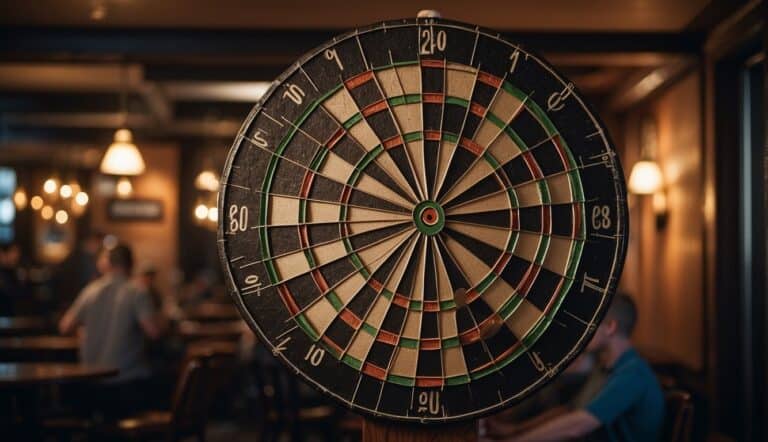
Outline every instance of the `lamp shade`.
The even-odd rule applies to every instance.
[[[655,161],[647,160],[641,160],[634,164],[631,172],[628,185],[629,191],[635,194],[640,194],[645,195],[654,193],[661,189],[663,184],[662,172],[659,166]]]
[[[105,174],[111,175],[132,176],[142,174],[145,170],[145,164],[142,156],[137,146],[133,143],[132,134],[129,129],[120,129],[115,132],[113,143],[109,147],[104,156],[100,165],[100,171]]]

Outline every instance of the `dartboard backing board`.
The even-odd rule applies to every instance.
[[[353,409],[377,417],[416,422],[442,422],[476,417],[523,399],[560,372],[586,345],[609,303],[623,264],[627,226],[624,181],[619,162],[602,126],[572,85],[540,58],[485,29],[446,20],[414,19],[381,23],[345,34],[307,54],[280,76],[246,120],[228,156],[220,197],[219,249],[234,298],[246,320],[273,354],[309,383]]]

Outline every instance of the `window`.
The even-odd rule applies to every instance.
[[[16,214],[16,208],[13,201],[13,195],[16,189],[17,180],[15,170],[8,168],[0,167],[0,243],[5,244],[14,241],[14,231],[13,224]]]

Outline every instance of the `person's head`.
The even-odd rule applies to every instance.
[[[590,351],[599,350],[603,349],[614,340],[627,340],[631,337],[637,318],[637,310],[634,302],[628,295],[621,293],[617,293],[614,297],[612,302],[603,320],[596,330],[594,335],[587,348]]]
[[[133,267],[133,254],[131,248],[124,244],[120,243],[111,248],[104,248],[100,254],[97,264],[99,271],[103,274],[120,273],[126,275],[130,275]]]

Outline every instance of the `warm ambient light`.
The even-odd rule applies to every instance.
[[[133,176],[142,174],[145,170],[145,164],[142,156],[138,148],[133,142],[132,132],[128,129],[120,129],[115,132],[113,143],[109,147],[100,165],[100,171],[105,174],[127,176]]]
[[[126,177],[121,177],[116,184],[116,192],[119,197],[124,198],[128,197],[132,194],[133,190],[132,184],[130,180]]]
[[[667,197],[665,192],[657,192],[653,194],[652,206],[653,204],[653,210],[656,215],[661,215],[666,213],[668,209]]]
[[[58,210],[55,215],[55,219],[58,224],[64,224],[68,221],[69,217],[68,213],[64,210]]]
[[[37,195],[36,195],[31,198],[30,202],[30,206],[31,206],[33,210],[39,210],[43,207],[44,203],[44,202],[43,198]]]
[[[198,204],[195,209],[194,214],[197,219],[202,220],[206,219],[208,216],[208,207],[204,204]]]
[[[655,161],[645,160],[640,160],[633,167],[630,176],[628,185],[630,193],[645,195],[653,194],[662,188],[663,183],[662,174],[659,166]]]
[[[52,207],[48,205],[45,205],[41,210],[41,215],[44,220],[49,220],[53,217],[54,213],[54,211]]]
[[[52,194],[56,192],[58,189],[58,182],[59,181],[54,178],[48,178],[44,183],[43,188],[44,192],[48,194]]]
[[[69,198],[73,195],[73,191],[72,187],[68,184],[65,184],[60,187],[59,192],[60,196],[63,198]]]
[[[81,191],[76,194],[75,199],[76,204],[83,206],[87,205],[89,201],[89,197],[87,193],[83,191]]]
[[[217,207],[209,207],[207,210],[207,217],[209,221],[214,222],[214,223],[218,221],[218,212]]]
[[[26,192],[24,188],[18,187],[14,193],[13,199],[16,209],[20,211],[26,208],[28,202],[28,198]]]
[[[219,184],[219,178],[216,173],[210,170],[204,170],[198,174],[195,180],[195,187],[199,190],[214,192],[218,190]]]

